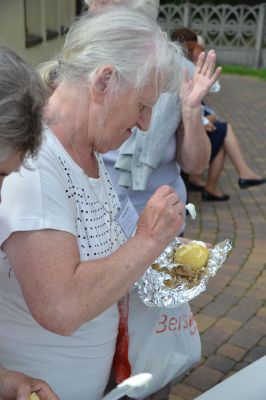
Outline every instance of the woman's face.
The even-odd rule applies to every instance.
[[[0,203],[1,201],[1,189],[4,178],[10,174],[15,171],[18,171],[21,165],[21,152],[20,152],[16,151],[18,152],[13,153],[7,160],[0,162]],[[0,154],[1,156],[1,151]]]
[[[95,143],[95,150],[96,150],[102,153],[119,148],[123,142],[127,140],[132,133],[132,128],[136,127],[143,131],[148,129],[152,113],[152,106],[156,103],[158,96],[158,87],[153,83],[145,87],[140,93],[138,93],[132,89],[124,91],[107,100],[108,104],[105,105],[105,111],[106,115],[97,128]]]

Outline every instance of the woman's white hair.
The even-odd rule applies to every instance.
[[[42,65],[40,71],[49,87],[53,89],[63,81],[75,82],[82,81],[91,82],[96,71],[103,66],[112,65],[115,70],[116,89],[123,87],[141,89],[153,79],[158,86],[159,90],[168,91],[178,90],[181,81],[183,54],[180,46],[169,41],[166,35],[155,22],[142,13],[123,7],[106,8],[103,12],[98,12],[93,15],[85,14],[75,23],[71,26],[66,38],[62,51],[56,59]]]
[[[118,5],[125,6],[129,7],[133,9],[138,10],[145,13],[150,17],[155,20],[157,19],[159,7],[159,0],[84,0],[87,5],[88,5],[90,10],[94,11],[96,10],[100,10],[105,7]]]
[[[33,66],[28,64],[9,48],[4,45],[0,45],[0,162],[3,162],[16,152],[21,153],[21,163],[27,156],[35,156],[42,142],[42,115],[46,100],[46,92],[42,83],[39,75]]]

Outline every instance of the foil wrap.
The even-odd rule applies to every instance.
[[[231,241],[226,239],[209,250],[209,256],[204,271],[201,276],[196,285],[192,286],[187,282],[183,282],[174,289],[165,286],[164,281],[170,278],[170,277],[167,273],[155,270],[150,266],[140,280],[136,284],[139,295],[142,300],[147,306],[154,307],[172,308],[176,307],[180,304],[188,302],[206,290],[209,279],[215,275],[217,271],[221,268],[226,258],[228,253],[232,248]],[[164,251],[154,263],[158,264],[161,267],[166,267],[169,269],[177,265],[173,262],[173,255],[177,247],[179,247],[182,243],[179,239],[175,239]]]

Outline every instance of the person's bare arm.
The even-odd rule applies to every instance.
[[[189,173],[201,173],[208,164],[210,158],[211,146],[202,123],[201,116],[201,103],[204,97],[208,92],[213,84],[218,78],[221,72],[220,67],[215,70],[216,55],[214,51],[209,51],[206,57],[204,53],[201,54],[197,63],[193,77],[189,79],[187,73],[183,82],[180,95],[182,107],[182,112],[183,130],[180,128],[177,132],[178,136],[177,141],[177,160],[184,172]]]
[[[167,186],[161,186],[149,201],[139,220],[135,236],[124,244],[111,255],[100,259],[80,263],[80,258],[76,239],[72,234],[54,230],[49,230],[13,233],[5,243],[3,247],[21,286],[25,300],[34,318],[45,328],[56,333],[64,335],[70,335],[85,322],[94,318],[120,299],[141,276],[148,267],[174,238],[184,219],[184,206],[173,189]]]

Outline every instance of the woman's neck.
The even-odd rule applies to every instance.
[[[96,178],[98,177],[98,163],[95,157],[93,145],[90,141],[88,121],[88,110],[89,106],[88,101],[88,90],[85,88],[76,87],[65,85],[60,85],[53,94],[50,99],[46,110],[45,117],[50,127],[59,140],[71,157],[83,170],[88,176]]]

